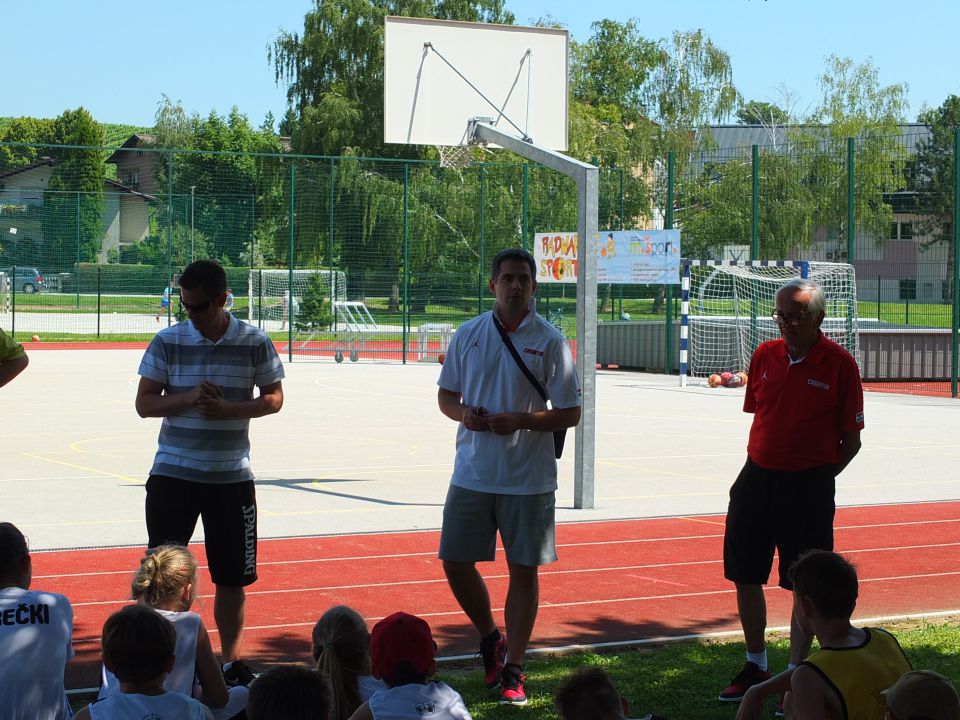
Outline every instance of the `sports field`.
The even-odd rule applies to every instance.
[[[436,364],[336,364],[331,361],[287,364],[285,408],[277,415],[253,421],[251,431],[263,543],[261,580],[254,588],[248,617],[250,658],[276,662],[303,658],[311,622],[333,602],[353,604],[370,622],[399,608],[425,615],[435,627],[442,657],[472,655],[473,633],[446,588],[434,551],[452,459],[455,426],[436,410]],[[596,509],[572,509],[572,440],[560,465],[558,564],[548,569],[535,643],[538,652],[566,645],[602,645],[737,631],[732,587],[721,578],[720,538],[728,488],[743,461],[749,417],[740,411],[743,390],[678,387],[674,377],[597,371]],[[159,421],[139,419],[132,406],[141,350],[34,350],[29,370],[3,391],[8,418],[2,431],[5,462],[0,481],[4,514],[28,535],[35,555],[35,586],[64,592],[75,601],[78,661],[71,670],[72,687],[90,686],[101,620],[126,599],[128,581],[145,541],[142,513],[143,484],[152,459]],[[838,550],[849,552],[864,572],[862,616],[885,617],[959,613],[960,501],[960,480],[954,470],[960,451],[953,399],[867,394],[864,450],[838,481]],[[770,588],[770,625],[786,623],[786,593]],[[495,607],[502,608],[503,568],[491,569]],[[205,596],[198,606],[212,628],[212,602]]]

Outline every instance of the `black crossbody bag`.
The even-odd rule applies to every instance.
[[[536,390],[545,403],[549,400],[545,389],[542,385],[535,377],[523,361],[502,325],[496,317],[491,313],[494,324],[497,329],[504,344],[507,348],[516,363],[525,376]],[[563,451],[567,429],[565,428],[561,430],[553,431],[555,458],[560,458]]]

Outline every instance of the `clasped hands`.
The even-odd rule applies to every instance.
[[[227,410],[230,403],[224,397],[223,387],[205,379],[191,391],[190,403],[204,418],[213,419],[221,419],[228,416]]]
[[[489,414],[484,407],[464,406],[463,417],[462,421],[467,429],[479,432],[491,432],[501,435],[508,435],[522,429],[521,419],[524,413],[503,413]]]

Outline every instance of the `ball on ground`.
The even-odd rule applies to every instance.
[[[39,335],[35,334],[34,334],[31,339],[34,342],[38,342],[41,340],[40,339]]]
[[[724,385],[731,388],[740,387],[743,383],[742,379],[739,373],[730,373],[730,377],[724,382]]]
[[[730,381],[730,380],[733,375],[730,371],[725,371],[720,374],[721,383],[726,386]]]
[[[440,353],[437,358],[438,362],[438,363],[443,364],[445,360],[445,355],[444,353]]]
[[[746,386],[748,382],[748,374],[742,371],[738,371],[736,374],[741,377],[741,385]]]
[[[717,387],[721,385],[721,375],[714,373],[709,376],[707,382],[710,387]]]

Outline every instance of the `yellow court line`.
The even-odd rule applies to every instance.
[[[97,436],[76,440],[68,444],[68,447],[76,452],[81,453],[92,452],[83,449],[79,446],[88,443],[119,439],[125,439],[131,435],[139,435],[139,431],[127,431],[129,432],[107,434],[106,436]]]
[[[99,474],[108,477],[112,477],[132,483],[142,483],[143,479],[106,471],[91,467],[60,460],[56,460],[32,453],[26,452],[20,452],[21,455],[48,462]]]

